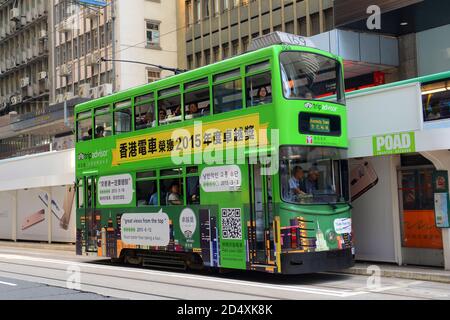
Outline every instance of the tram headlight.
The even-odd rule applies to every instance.
[[[330,243],[335,243],[336,241],[336,235],[335,231],[331,230],[327,230],[326,235],[326,240]]]

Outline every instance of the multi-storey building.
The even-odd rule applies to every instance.
[[[48,75],[49,65],[48,1],[42,0],[24,0],[14,1],[10,0],[0,2],[0,132],[0,156],[4,157],[15,154],[18,149],[27,149],[32,143],[39,148],[42,141],[48,140],[46,136],[34,137],[14,134],[10,121],[16,121],[18,115],[34,113],[39,114],[44,112],[49,102],[50,83]]]
[[[179,64],[190,69],[218,61],[245,52],[251,40],[257,36],[275,31],[280,31],[307,36],[315,35],[333,29],[333,1],[329,0],[200,0],[177,0],[179,8],[178,13],[180,24]]]
[[[7,0],[0,3],[0,159],[72,146],[73,140],[71,124],[74,105],[84,100],[92,99],[167,76],[171,73],[145,63],[177,68],[177,27],[175,2],[155,0],[134,0],[132,6],[126,0],[107,0],[104,7],[85,6],[83,1],[55,0]],[[138,64],[130,62],[143,62]]]

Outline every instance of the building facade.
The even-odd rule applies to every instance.
[[[333,29],[333,1],[329,0],[194,0],[177,0],[178,10],[178,18],[180,22],[179,45],[179,65],[189,69],[195,68],[212,63],[246,52],[248,45],[253,38],[275,31],[280,31],[307,36],[315,35]]]
[[[125,0],[109,0],[104,7],[83,6],[82,1],[76,2],[65,0],[7,0],[0,3],[0,159],[73,146],[72,123],[73,107],[80,102],[104,96],[116,91],[154,81],[172,73],[144,63],[177,68],[177,26],[175,1],[135,0],[132,6]]]
[[[351,93],[347,96],[349,120],[350,149],[349,153],[355,199],[353,217],[357,258],[361,260],[391,262],[401,264],[436,266],[450,270],[450,234],[447,215],[450,208],[445,183],[438,182],[437,177],[449,179],[450,165],[450,17],[446,14],[450,9],[450,3],[446,1],[420,0],[391,1],[381,0],[336,0],[335,5],[335,23],[343,30],[356,33],[370,31],[372,35],[390,35],[398,39],[399,67],[389,70],[390,80],[406,80],[395,86],[388,85],[366,91]],[[376,5],[380,10],[379,25],[369,31],[367,21],[370,15],[366,11],[369,5]]]

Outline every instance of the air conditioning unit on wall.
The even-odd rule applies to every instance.
[[[55,103],[60,103],[64,102],[64,96],[63,94],[60,94],[56,95],[55,99]]]
[[[105,83],[107,84],[103,84],[98,87],[98,97],[102,97],[113,94],[112,93],[112,84],[110,83]]]
[[[69,76],[72,72],[72,65],[70,64],[63,64],[65,65],[61,65],[60,70],[60,76],[64,77],[65,76]]]
[[[42,72],[38,72],[37,77],[38,80],[42,80],[47,78],[47,72],[45,71],[40,71]]]
[[[20,79],[20,84],[21,88],[27,87],[30,83],[30,81],[29,77],[25,77]]]
[[[88,98],[90,97],[90,84],[80,84],[78,88],[78,95],[79,97]]]
[[[22,101],[22,95],[13,95],[15,96],[11,96],[10,101],[11,101],[11,105],[15,105],[21,103]]]
[[[20,12],[19,8],[14,8],[10,10],[10,20],[13,21],[20,21]]]

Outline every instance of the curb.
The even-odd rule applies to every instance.
[[[43,250],[55,250],[60,251],[75,252],[75,245],[73,244],[58,244],[38,243],[18,242],[0,241],[0,248],[25,248]]]
[[[416,280],[437,282],[450,284],[450,272],[443,271],[441,272],[437,271],[433,272],[423,272],[411,270],[394,270],[384,269],[381,266],[380,271],[380,275],[383,277],[392,277],[404,279]],[[361,267],[353,267],[348,269],[336,271],[336,273],[370,276],[367,271],[367,268]]]

